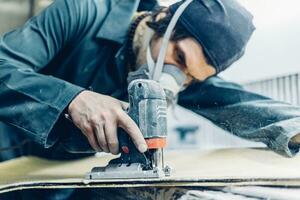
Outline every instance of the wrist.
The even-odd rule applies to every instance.
[[[66,112],[66,114],[71,115],[72,111],[73,111],[77,104],[79,99],[81,99],[82,95],[86,92],[88,91],[86,90],[84,90],[82,91],[75,96],[72,100],[67,107]]]

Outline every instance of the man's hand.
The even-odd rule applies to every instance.
[[[300,144],[300,133],[298,133],[298,134],[292,137],[290,141],[289,145],[293,146],[297,146],[295,145],[299,146]]]
[[[99,151],[103,151],[109,153],[117,154],[119,151],[119,145],[117,135],[117,127],[123,128],[129,135],[140,152],[145,152],[147,149],[147,145],[143,137],[143,136],[135,122],[130,118],[124,110],[127,108],[127,104],[109,96],[103,95],[89,91],[83,91],[71,102],[68,108],[68,112],[71,117],[73,122],[82,132],[87,138],[90,144],[94,150]]]

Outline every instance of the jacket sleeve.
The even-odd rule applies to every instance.
[[[49,133],[61,114],[73,98],[84,89],[52,76],[39,74],[39,71],[45,67],[66,45],[70,44],[81,31],[85,24],[83,15],[79,13],[85,11],[81,6],[87,7],[86,1],[68,0],[56,0],[54,3],[38,16],[34,17],[21,27],[4,35],[0,40],[0,120],[5,123],[17,128],[23,132],[29,137],[46,148],[51,146],[57,141],[57,136]]]
[[[299,150],[299,148],[293,148],[288,145],[291,138],[300,132],[300,107],[290,105],[286,103],[273,100],[267,97],[256,94],[245,90],[237,84],[225,81],[218,77],[213,77],[204,82],[196,82],[190,86],[180,94],[178,104],[208,119],[218,126],[240,137],[258,142],[263,142],[272,150],[282,155],[290,157],[296,154]]]
[[[138,11],[150,11],[154,9],[155,7],[159,6],[158,1],[156,0],[143,0],[141,1],[140,2],[138,8],[137,12]]]

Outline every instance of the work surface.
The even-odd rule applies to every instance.
[[[199,186],[244,186],[255,185],[278,186],[300,186],[300,155],[293,158],[284,158],[270,151],[255,149],[225,149],[227,150],[204,151],[172,151],[165,154],[166,163],[175,170],[170,177],[159,179],[102,180],[86,185],[83,181],[85,174],[95,166],[105,166],[112,156],[105,156],[98,158],[94,157],[73,161],[51,161],[33,157],[25,157],[5,162],[0,164],[0,193],[22,189],[39,188],[58,188],[81,187],[112,187],[140,187]]]

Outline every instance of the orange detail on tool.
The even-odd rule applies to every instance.
[[[146,142],[148,146],[148,149],[152,149],[165,148],[166,146],[166,138],[152,138],[150,139],[146,139]]]
[[[124,153],[127,154],[129,153],[129,148],[127,146],[123,146],[121,147]]]

